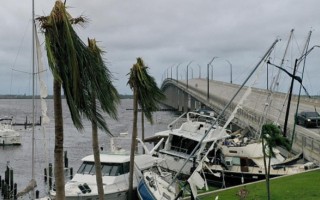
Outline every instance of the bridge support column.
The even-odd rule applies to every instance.
[[[179,90],[177,92],[178,96],[177,101],[178,99],[178,108],[177,106],[179,112],[180,110],[182,112],[183,111],[183,107],[184,97],[183,91]]]
[[[178,102],[176,97],[177,95],[177,89],[172,87],[169,87],[165,92],[166,98],[164,102],[165,104],[174,108],[178,109]]]
[[[188,105],[189,101],[189,94],[184,92],[183,92],[183,110],[184,112],[188,112],[189,108],[189,103]]]
[[[194,111],[196,108],[196,100],[190,96],[190,106],[189,107],[191,111]]]

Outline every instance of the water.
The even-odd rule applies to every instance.
[[[22,190],[32,178],[31,172],[32,168],[32,131],[29,127],[26,131],[23,126],[14,128],[21,133],[22,139],[22,146],[10,146],[0,147],[0,174],[3,178],[7,165],[8,165],[14,170],[14,181],[18,186],[18,192]],[[69,162],[69,167],[73,167],[75,173],[81,163],[81,158],[92,153],[91,132],[91,125],[89,121],[84,121],[84,129],[81,133],[74,127],[65,101],[63,103],[64,137],[64,150],[67,151]],[[48,166],[48,163],[54,163],[53,154],[54,142],[53,100],[47,100],[48,108],[48,115],[51,121],[45,128],[44,132],[40,126],[35,127],[35,177],[38,187],[35,189],[40,191],[40,196],[45,196],[46,188],[44,181],[44,168]],[[32,121],[32,100],[28,99],[0,99],[0,117],[7,116],[12,116],[17,123],[23,123],[27,115],[29,121]],[[132,100],[128,99],[124,99],[118,107],[118,121],[113,120],[106,116],[106,121],[111,132],[114,136],[124,132],[132,133],[133,110],[128,110],[132,108]],[[156,132],[166,130],[168,125],[175,117],[173,113],[167,112],[154,112],[154,126],[145,120],[145,137],[151,136]],[[110,136],[103,132],[99,131],[99,139],[100,145],[106,149],[110,148],[109,141]],[[40,107],[40,101],[36,100],[35,104],[36,116],[36,122],[39,121],[39,117],[41,112]],[[128,145],[122,146],[130,149],[130,140]],[[23,199],[30,199],[30,195],[26,195]],[[138,130],[141,126],[138,123]]]

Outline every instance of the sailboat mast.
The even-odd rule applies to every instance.
[[[308,51],[310,40],[312,32],[310,29],[305,45],[304,48],[302,52],[302,55]],[[300,97],[302,85],[302,84],[301,82],[299,89],[298,98],[296,108],[295,116],[297,116],[298,112],[299,105],[300,101]],[[291,141],[291,146],[292,146],[295,133],[296,123],[294,123],[292,134]],[[305,66],[306,59],[304,59],[302,71],[301,78],[303,81]]]
[[[296,59],[295,62],[292,76],[291,83],[290,87],[288,100],[286,113],[284,125],[283,135],[286,137],[287,133],[287,128],[288,120],[290,109],[292,94],[293,87],[294,83],[294,77],[296,73],[297,68],[298,68],[301,61],[300,59]],[[303,58],[304,54],[306,54],[304,58],[305,61],[308,51],[308,49],[307,49],[309,45],[311,34],[311,30],[310,33],[307,39],[305,44],[304,49],[301,54],[303,55],[299,58]],[[300,86],[299,95],[300,97],[301,88]],[[302,85],[302,81],[301,84],[299,85]],[[305,62],[304,63],[305,65]]]
[[[31,159],[32,165],[32,180],[35,180],[34,164],[35,146],[34,148],[35,136],[35,126],[35,103],[35,52],[34,54],[35,48],[35,44],[34,40],[35,32],[35,21],[34,4],[34,0],[32,0],[32,161]],[[35,194],[34,187],[32,187],[32,199],[35,199]]]

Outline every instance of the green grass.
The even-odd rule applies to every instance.
[[[316,170],[291,176],[285,176],[280,178],[272,179],[270,185],[271,200],[291,200],[295,199],[312,200],[320,200],[320,169]],[[202,200],[214,200],[216,196],[219,196],[219,200],[225,200],[240,199],[240,197],[236,195],[241,189],[245,188],[248,192],[246,200],[263,200],[267,199],[266,185],[264,181],[253,184],[251,184],[244,186],[240,186],[224,190],[216,191],[206,195],[199,197]]]

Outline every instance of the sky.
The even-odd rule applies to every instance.
[[[186,70],[189,63],[188,78],[207,78],[206,67],[213,57],[219,57],[212,62],[213,79],[230,83],[232,69],[232,82],[240,85],[275,40],[280,39],[270,57],[273,63],[280,65],[291,29],[295,30],[288,49],[288,53],[283,67],[291,72],[294,65],[294,60],[300,56],[309,32],[313,31],[309,47],[320,44],[320,0],[271,0],[267,1],[257,0],[245,0],[241,1],[231,0],[121,0],[92,0],[88,1],[66,0],[67,11],[74,17],[82,15],[89,19],[85,27],[76,26],[75,29],[82,40],[86,42],[88,37],[96,39],[100,47],[105,51],[104,58],[113,76],[113,83],[120,94],[133,94],[127,84],[129,72],[137,57],[142,57],[148,67],[149,72],[156,80],[159,86],[164,78],[172,77],[182,79],[186,79]],[[0,13],[3,26],[0,30],[0,94],[31,94],[32,90],[32,61],[31,57],[32,46],[31,35],[32,1],[11,0],[1,2]],[[320,88],[315,86],[319,83],[320,48],[315,48],[307,57],[303,83],[310,94],[320,94]],[[35,16],[49,15],[55,0],[35,0]],[[266,87],[266,73],[270,82],[277,71],[269,66],[267,71],[264,67],[259,77],[260,83],[259,87]],[[49,91],[52,95],[52,76],[50,71],[47,67],[45,76]],[[289,80],[283,75],[281,79],[283,88],[287,87]],[[43,46],[43,34],[38,32],[40,40]],[[48,66],[45,57],[47,52],[43,51],[44,64]],[[302,69],[298,69],[298,75],[302,75]]]

